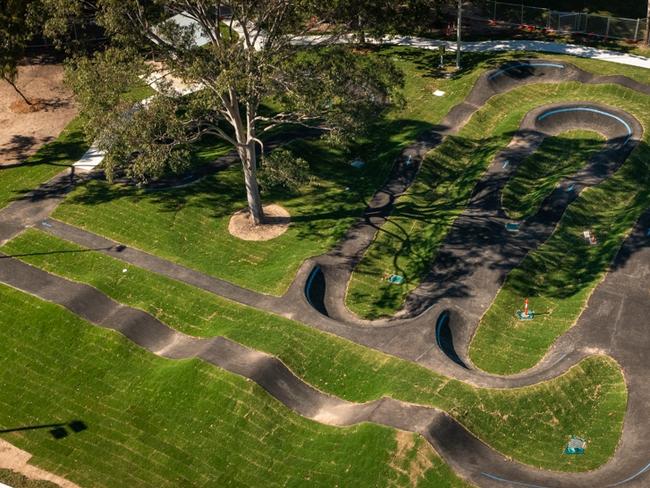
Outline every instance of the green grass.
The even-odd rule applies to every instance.
[[[286,234],[274,240],[265,242],[245,242],[231,236],[227,230],[230,214],[246,206],[239,164],[192,186],[174,190],[152,192],[94,182],[76,190],[56,212],[56,217],[123,242],[243,286],[267,293],[280,294],[286,290],[300,264],[307,258],[328,251],[341,237],[366,206],[367,199],[385,179],[395,158],[403,147],[415,139],[417,135],[439,121],[452,106],[462,100],[476,79],[476,73],[468,73],[456,80],[435,79],[431,70],[435,57],[431,53],[408,49],[386,49],[376,54],[392,57],[407,73],[405,90],[406,106],[393,111],[374,125],[370,136],[360,139],[349,153],[320,141],[295,141],[291,148],[309,162],[316,181],[296,194],[272,194],[265,197],[267,203],[276,202],[287,208],[292,216],[292,225]],[[359,155],[369,164],[361,171],[350,167],[349,162]],[[446,97],[435,97],[431,94],[437,88],[449,93]]]
[[[129,265],[127,273],[122,273],[125,263],[94,251],[81,252],[82,248],[39,231],[28,230],[1,248],[3,252],[17,256],[26,262],[71,279],[90,284],[120,302],[145,310],[176,329],[192,335],[205,337],[221,335],[252,348],[277,356],[297,375],[321,390],[352,401],[363,402],[373,400],[385,395],[410,402],[436,406],[449,412],[477,436],[507,455],[532,465],[559,470],[583,470],[596,468],[610,457],[617,445],[627,400],[625,385],[620,371],[612,360],[599,356],[588,359],[555,380],[523,389],[505,390],[477,389],[463,383],[443,377],[415,364],[389,356],[283,318],[242,306],[184,284]],[[562,448],[570,434],[580,435],[591,440],[588,454],[583,457],[562,456]]]
[[[12,201],[21,197],[41,184],[63,171],[80,158],[89,147],[85,140],[80,119],[74,118],[55,140],[43,146],[33,155],[17,166],[0,167],[0,209]]]
[[[77,433],[67,428],[68,436],[55,440],[45,428],[1,434],[4,439],[33,454],[32,462],[84,486],[102,487],[253,486],[409,486],[408,476],[413,474],[418,487],[467,487],[416,434],[397,434],[394,430],[368,423],[344,429],[321,425],[294,414],[252,382],[197,360],[172,361],[153,356],[115,333],[89,325],[64,309],[0,284],[0,353],[6,366],[0,372],[0,424],[4,428],[82,421],[87,428]]]
[[[502,195],[502,206],[511,218],[519,220],[527,218],[535,214],[542,202],[553,190],[560,180],[575,173],[587,164],[591,157],[599,151],[603,146],[604,137],[596,132],[581,130],[572,130],[557,136],[546,138],[535,152],[520,163],[516,170],[515,174],[504,187]]]
[[[392,216],[379,232],[352,276],[346,298],[347,306],[354,312],[366,318],[375,318],[393,314],[401,307],[406,296],[420,283],[421,277],[428,273],[439,247],[454,220],[466,206],[474,186],[499,150],[506,146],[526,113],[540,105],[562,101],[596,101],[626,109],[643,121],[650,123],[647,108],[650,98],[617,85],[586,85],[573,82],[558,84],[538,84],[525,86],[492,98],[472,118],[457,136],[449,137],[428,155],[415,182],[406,194],[398,200]],[[591,152],[593,136],[571,148],[585,149],[581,154],[576,154],[577,161],[584,162]],[[383,278],[388,272],[405,276],[405,284],[400,286],[390,284]],[[544,185],[553,186],[554,177],[548,177]],[[543,195],[539,193],[527,205],[533,204]],[[572,166],[577,166],[577,162],[566,162]]]
[[[641,213],[650,206],[650,180],[647,175],[650,158],[650,147],[644,142],[614,176],[597,186],[584,191],[565,213],[558,227],[549,240],[525,259],[520,266],[511,272],[495,300],[482,319],[470,348],[470,357],[477,366],[488,371],[505,374],[515,373],[531,367],[541,359],[555,339],[575,323],[593,290],[603,277],[625,237]],[[521,322],[514,317],[514,311],[520,308],[525,297],[530,298],[532,309],[541,314],[530,322]],[[587,229],[593,231],[598,240],[598,245],[592,246],[585,241],[582,234]]]

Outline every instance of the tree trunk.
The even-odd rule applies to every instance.
[[[646,28],[644,38],[644,43],[646,46],[650,46],[650,0],[648,0],[647,7]]]
[[[20,96],[25,102],[27,104],[31,106],[32,102],[24,95],[14,82],[9,78],[3,75],[2,78],[3,79],[9,84],[13,87],[13,88]]]
[[[264,223],[264,215],[259,187],[257,180],[256,171],[257,158],[255,142],[251,140],[245,147],[241,149],[240,154],[242,160],[244,173],[246,191],[250,217],[254,225],[259,225]]]

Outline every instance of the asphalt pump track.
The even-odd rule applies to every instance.
[[[364,404],[351,403],[325,394],[300,380],[278,359],[220,337],[200,339],[181,334],[141,311],[119,304],[92,287],[58,277],[9,257],[0,258],[0,281],[44,299],[61,304],[93,324],[119,331],[138,345],[158,355],[174,359],[196,357],[257,382],[273,396],[304,417],[336,426],[368,421],[422,434],[459,474],[479,486],[515,486],[547,488],[630,486],[639,487],[650,485],[650,435],[647,414],[650,403],[645,356],[650,346],[645,329],[645,311],[650,285],[650,244],[645,230],[650,226],[650,211],[643,215],[621,248],[608,275],[591,296],[588,306],[574,327],[560,337],[543,360],[525,373],[506,377],[489,375],[471,368],[466,349],[480,317],[496,293],[506,274],[550,235],[566,207],[585,188],[601,182],[618,169],[641,139],[643,128],[633,116],[616,108],[587,102],[545,105],[527,114],[511,144],[498,154],[476,187],[467,209],[455,222],[423,283],[408,297],[404,310],[394,318],[370,322],[361,320],[345,309],[344,296],[352,271],[391,212],[395,199],[409,188],[426,153],[438,145],[446,135],[455,134],[490,97],[528,83],[555,83],[573,80],[584,83],[613,83],[650,95],[650,87],[621,76],[596,76],[565,62],[516,61],[481,76],[464,102],[452,109],[441,124],[403,152],[384,187],[376,193],[362,217],[333,251],[305,262],[284,297],[272,297],[247,290],[55,220],[47,218],[72,185],[62,174],[31,194],[0,211],[0,243],[33,225],[47,232],[245,304],[291,318],[360,343],[417,362],[440,373],[482,387],[515,388],[557,377],[595,351],[610,355],[622,366],[630,395],[621,441],[614,457],[598,470],[582,473],[551,472],[514,462],[485,445],[444,412],[387,398]],[[500,208],[500,191],[520,161],[533,152],[545,137],[576,128],[597,130],[608,140],[585,168],[563,182],[575,186],[575,192],[553,191],[519,234],[505,233],[505,216]],[[445,316],[445,336],[457,358],[440,346],[440,318]],[[468,231],[480,241],[467,240]],[[502,162],[510,161],[506,171]]]

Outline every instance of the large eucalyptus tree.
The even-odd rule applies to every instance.
[[[134,0],[44,0],[50,11],[50,24],[60,31],[70,17],[93,11],[95,20],[105,31],[110,40],[110,47],[101,53],[76,59],[70,76],[91,136],[107,154],[104,164],[109,175],[122,168],[132,177],[145,181],[170,170],[179,171],[186,163],[191,143],[208,134],[217,136],[236,147],[242,165],[250,216],[255,224],[264,223],[264,216],[256,174],[261,134],[281,124],[297,124],[322,128],[331,138],[344,137],[358,132],[391,101],[394,91],[401,83],[401,75],[386,58],[365,55],[348,46],[336,45],[334,37],[318,48],[305,41],[304,35],[322,18],[332,19],[337,13],[329,10],[328,3],[316,0]],[[142,110],[125,115],[126,103],[121,95],[135,79],[150,74],[152,58],[178,79],[198,90],[189,96],[158,95]],[[265,101],[272,101],[273,111],[259,109]]]

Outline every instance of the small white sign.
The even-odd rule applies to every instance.
[[[433,93],[435,96],[440,97],[444,96],[446,93],[446,92],[439,90],[435,90]]]

